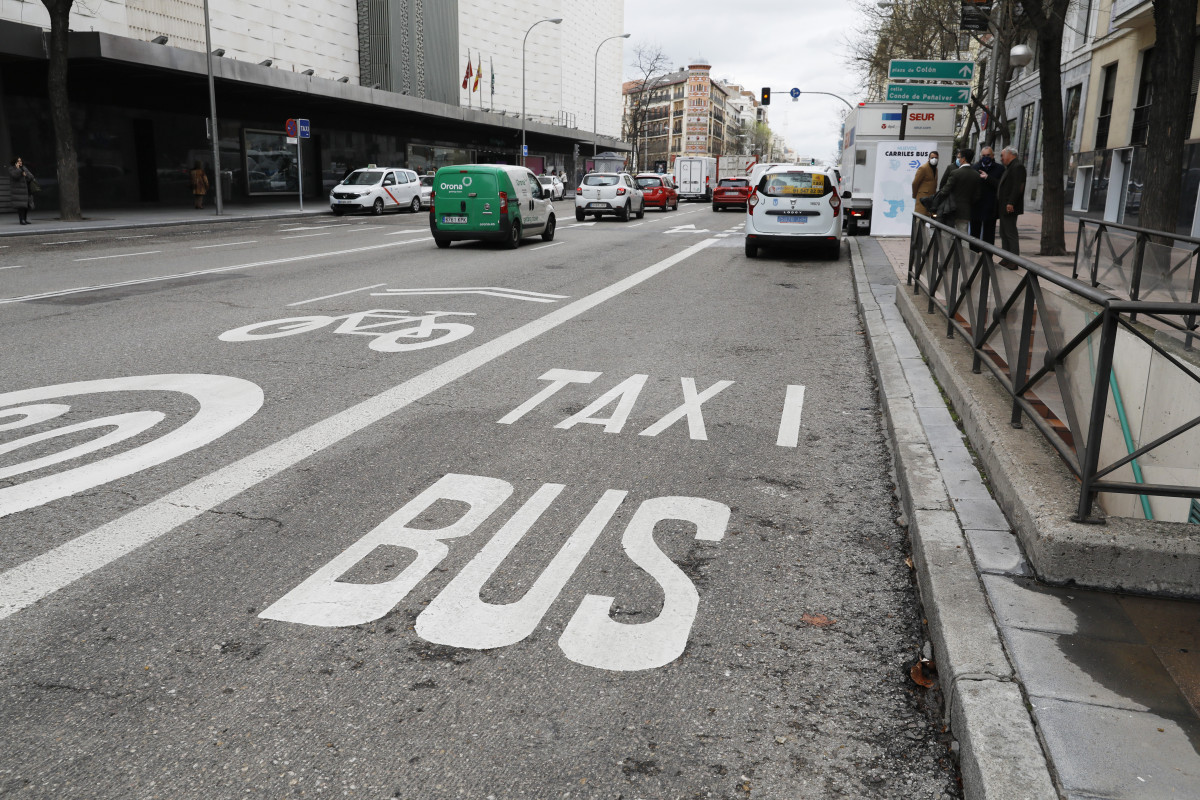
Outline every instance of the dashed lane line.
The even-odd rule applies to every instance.
[[[254,487],[477,370],[521,346],[637,286],[716,243],[716,239],[706,239],[591,294],[447,360],[414,377],[312,425],[74,539],[0,573],[0,619],[8,617],[147,544]]]
[[[157,250],[155,251],[145,251],[134,253],[126,253],[101,256],[78,258],[74,259],[75,262],[79,262],[117,258],[129,257],[160,253],[163,251]]]
[[[382,283],[345,291],[288,304],[286,307],[290,307],[297,306],[332,298],[349,294],[360,292],[387,285]]]
[[[563,242],[559,241],[540,245],[535,247],[531,248],[531,251],[539,250],[558,245],[563,244]]]
[[[24,265],[14,265],[8,266],[0,267],[0,270],[4,270],[24,268]]]
[[[333,232],[319,232],[317,233],[301,234],[293,236],[285,236],[279,238],[282,240],[292,239],[299,238],[306,238],[318,236],[331,235]]]
[[[430,241],[432,237],[427,236],[414,239],[333,251],[300,255],[249,263],[133,280],[92,286],[81,287],[0,299],[0,304],[6,304],[52,298],[76,294],[150,283],[175,280],[209,274],[213,274],[303,261],[366,252],[420,242]]]
[[[198,246],[193,246],[192,249],[206,249],[213,248],[257,243],[257,240],[244,240],[244,241]]]
[[[43,242],[43,246],[70,244],[85,243],[90,240],[63,240],[65,241],[47,242]]]

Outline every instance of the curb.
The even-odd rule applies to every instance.
[[[305,218],[330,215],[330,210],[320,211],[300,211],[269,214],[206,216],[201,218],[168,220],[153,222],[134,222],[110,224],[79,225],[57,221],[48,221],[37,225],[35,230],[0,231],[0,238],[10,238],[51,234],[74,233],[166,227],[231,222],[259,221],[277,219]]]
[[[889,435],[902,504],[909,523],[915,571],[946,701],[945,715],[959,746],[960,766],[966,800],[1052,800],[1058,796],[1020,685],[1005,652],[963,528],[954,511],[901,363],[901,352],[918,353],[907,329],[895,340],[869,282],[858,243],[851,238],[850,250],[857,304],[865,327]]]

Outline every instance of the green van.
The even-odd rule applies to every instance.
[[[523,238],[539,234],[544,241],[553,241],[556,222],[550,191],[543,189],[536,176],[526,167],[490,164],[450,166],[440,168],[434,177],[429,221],[433,238],[439,248],[448,248],[452,241],[471,240],[501,241],[514,250]]]

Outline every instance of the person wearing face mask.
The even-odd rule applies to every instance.
[[[962,149],[958,151],[956,162],[957,167],[949,171],[941,192],[953,199],[953,210],[942,216],[944,224],[953,224],[960,233],[969,234],[969,226],[974,206],[978,201],[983,181],[978,172],[971,167],[973,151],[969,149]]]
[[[982,183],[979,201],[973,206],[969,230],[971,236],[982,239],[990,244],[995,244],[997,213],[997,190],[1005,167],[994,160],[994,151],[990,146],[984,146],[980,152],[980,159],[971,167],[979,173]]]
[[[930,216],[930,210],[921,202],[921,198],[928,198],[936,193],[938,186],[937,178],[938,174],[937,166],[939,158],[937,150],[929,153],[927,162],[921,165],[916,172],[912,184],[912,196],[915,201],[914,209],[915,213]]]

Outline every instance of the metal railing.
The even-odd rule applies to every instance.
[[[1096,522],[1091,509],[1099,493],[1140,495],[1144,517],[1153,519],[1147,497],[1200,498],[1200,464],[1192,454],[1195,442],[1182,437],[1200,425],[1200,413],[1189,419],[1149,419],[1146,399],[1156,398],[1149,361],[1157,359],[1158,374],[1182,383],[1199,397],[1200,370],[1174,341],[1158,341],[1155,332],[1135,322],[1137,314],[1151,316],[1186,336],[1189,348],[1200,310],[1194,290],[1189,302],[1124,298],[1015,255],[921,215],[914,215],[907,282],[928,297],[928,313],[938,310],[947,320],[946,337],[959,333],[974,348],[972,371],[978,374],[985,365],[1013,399],[1011,425],[1021,428],[1023,416],[1031,420],[1081,483],[1075,521]],[[1136,404],[1143,416],[1130,424],[1116,371],[1128,373],[1126,364],[1113,366],[1119,337],[1123,353],[1138,352],[1147,398]],[[1141,462],[1149,460],[1160,481],[1146,480]],[[1173,459],[1184,461],[1181,469],[1159,468]],[[1111,395],[1118,420],[1106,419]],[[1111,479],[1119,470],[1132,475],[1132,480]],[[1000,264],[1001,259],[1017,268],[1011,271]]]

